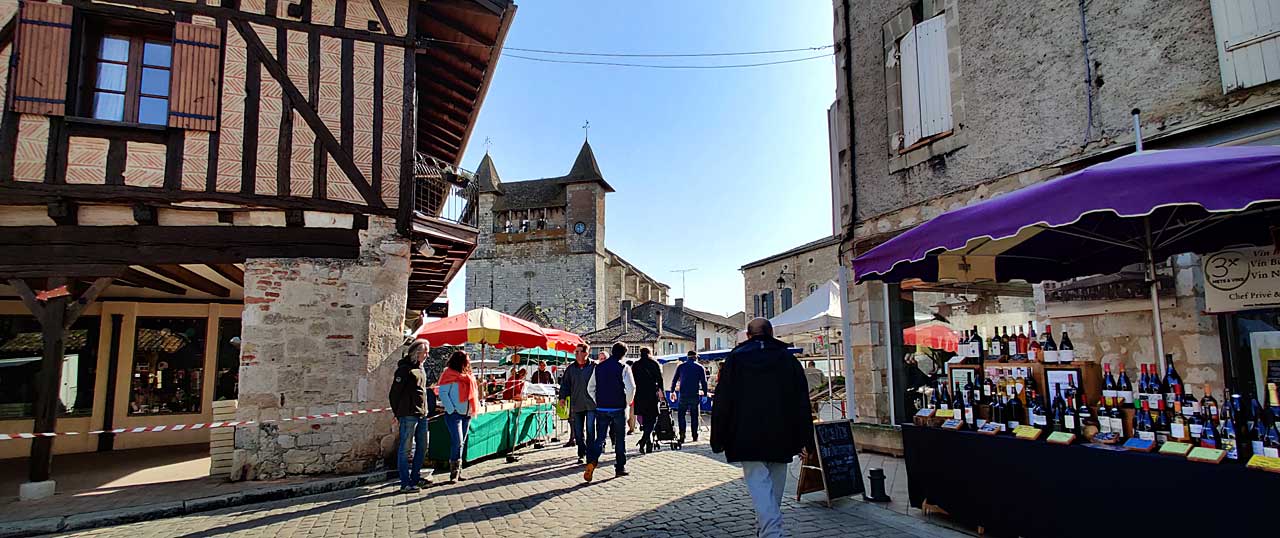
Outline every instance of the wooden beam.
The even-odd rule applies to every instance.
[[[442,137],[444,137],[445,141],[451,142],[451,146],[455,145],[461,142],[461,138],[459,134],[448,130],[433,122],[420,122],[419,127]]]
[[[425,67],[426,72],[440,80],[448,80],[450,84],[455,85],[457,90],[478,94],[481,84],[481,79],[470,77],[455,70],[447,70],[442,68],[437,64],[432,63]]]
[[[147,266],[148,269],[164,277],[168,278],[193,289],[219,297],[230,297],[229,289],[198,274],[178,264],[162,264],[153,266]]]
[[[353,259],[359,256],[358,231],[332,228],[239,227],[227,226],[61,226],[5,227],[5,234],[0,234],[0,252],[32,264],[112,264],[135,265],[234,263],[257,257],[307,257]]]
[[[44,305],[37,300],[33,291],[25,280],[18,278],[11,278],[8,282],[10,286],[14,288],[22,302],[37,319],[43,319],[45,314],[44,311]]]
[[[383,207],[374,207],[346,202],[289,196],[196,191],[168,191],[155,188],[107,185],[67,184],[57,185],[29,182],[0,182],[0,205],[39,205],[61,200],[74,201],[117,202],[126,204],[147,203],[161,207],[173,203],[200,201],[220,202],[262,208],[299,209],[353,214],[394,215],[396,210]]]
[[[172,284],[161,279],[134,269],[130,268],[120,277],[124,280],[142,287],[177,295],[185,295],[187,290],[179,286]]]
[[[460,45],[455,45],[447,43],[433,42],[430,47],[416,49],[421,52],[427,53],[429,57],[439,63],[440,58],[429,54],[435,52],[439,52],[449,59],[459,63],[464,67],[469,68],[481,75],[486,71],[487,65],[479,62],[459,51]]]
[[[316,138],[323,143],[329,154],[342,170],[356,189],[370,206],[385,207],[380,194],[375,192],[349,153],[345,152],[339,142],[313,108],[304,100],[302,95],[285,70],[267,50],[257,33],[243,20],[232,20],[233,24],[244,39],[251,51],[257,55],[262,64],[289,97],[294,109],[298,111],[314,132]]]
[[[457,106],[470,108],[474,106],[474,97],[470,98],[460,93],[455,91],[436,80],[432,79],[424,79],[422,82],[425,87],[435,88],[437,90],[429,96],[437,99],[446,100]]]
[[[212,270],[236,285],[243,287],[244,281],[244,271],[235,265],[227,262],[222,264],[209,264],[208,267]]]
[[[0,268],[0,278],[44,278],[65,275],[74,275],[80,277],[116,277],[122,275],[127,266],[121,265],[91,264],[63,265],[47,264],[2,264]]]
[[[385,33],[390,36],[395,37],[394,29],[391,25],[384,8],[379,0],[371,0],[372,6],[376,14]]]
[[[440,147],[450,149],[454,155],[457,153],[459,144],[455,142],[451,142],[439,136],[433,132],[425,132],[426,137],[436,142]]]
[[[462,22],[433,8],[428,3],[418,3],[419,11],[430,19],[443,25],[455,31],[476,43],[484,47],[492,47],[495,43],[494,39],[479,34]]]
[[[69,329],[81,315],[87,307],[93,303],[102,292],[112,284],[112,278],[105,277],[96,278],[94,283],[73,302],[67,306],[67,310],[63,322],[63,329]]]
[[[65,328],[64,321],[69,301],[69,295],[49,299],[42,310],[42,315],[36,315],[40,320],[42,330],[43,354],[39,370],[36,374],[33,433],[47,433],[56,431],[58,399],[65,352]],[[50,479],[53,437],[41,437],[32,440],[29,462],[29,481],[42,482]],[[48,287],[54,288],[68,284],[65,277],[49,278]]]

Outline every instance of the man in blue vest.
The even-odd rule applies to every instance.
[[[588,382],[588,391],[596,405],[596,439],[589,452],[587,466],[584,475],[585,481],[590,482],[603,450],[607,435],[612,435],[611,439],[615,450],[615,475],[620,477],[629,475],[625,470],[625,443],[626,411],[635,394],[635,385],[630,368],[621,361],[629,349],[621,342],[613,344],[610,357],[596,365]]]
[[[688,414],[692,429],[692,439],[696,442],[699,437],[699,419],[701,396],[708,392],[708,388],[705,368],[697,362],[698,354],[692,350],[687,353],[683,363],[678,366],[672,381],[672,392],[676,392],[678,387],[678,403],[677,407],[680,443],[684,443],[686,434],[686,413]]]

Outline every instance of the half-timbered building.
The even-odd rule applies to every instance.
[[[406,312],[430,309],[476,246],[475,185],[459,167],[516,8],[507,0],[0,0],[0,86],[5,103],[0,121],[0,433],[90,431],[164,426],[162,433],[44,437],[0,442],[0,458],[30,456],[30,481],[49,487],[51,454],[210,441],[208,430],[175,427],[211,421],[215,401],[238,402],[237,419],[255,421],[215,448],[215,464],[242,478],[369,470],[393,448],[391,416],[376,414],[302,424],[276,421],[290,416],[383,407]]]

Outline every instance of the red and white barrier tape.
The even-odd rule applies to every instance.
[[[351,411],[326,413],[286,418],[277,420],[255,421],[251,420],[241,421],[217,421],[206,423],[151,426],[128,428],[121,428],[110,430],[97,430],[86,432],[60,432],[0,434],[0,441],[46,437],[85,435],[94,435],[106,433],[120,434],[131,433],[143,433],[223,428],[260,423],[266,423],[301,421],[343,417],[392,411],[390,407]]]

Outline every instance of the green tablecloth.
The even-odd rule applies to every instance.
[[[539,427],[537,413],[541,412],[546,413],[553,411],[553,405],[549,404],[527,405],[518,409],[509,409],[479,414],[470,421],[468,443],[464,451],[463,460],[470,461],[508,451],[514,446],[530,442],[540,434],[546,435],[550,431],[551,425],[549,421]],[[450,438],[443,418],[437,418],[429,422],[428,459],[436,461],[447,461],[449,457]]]

